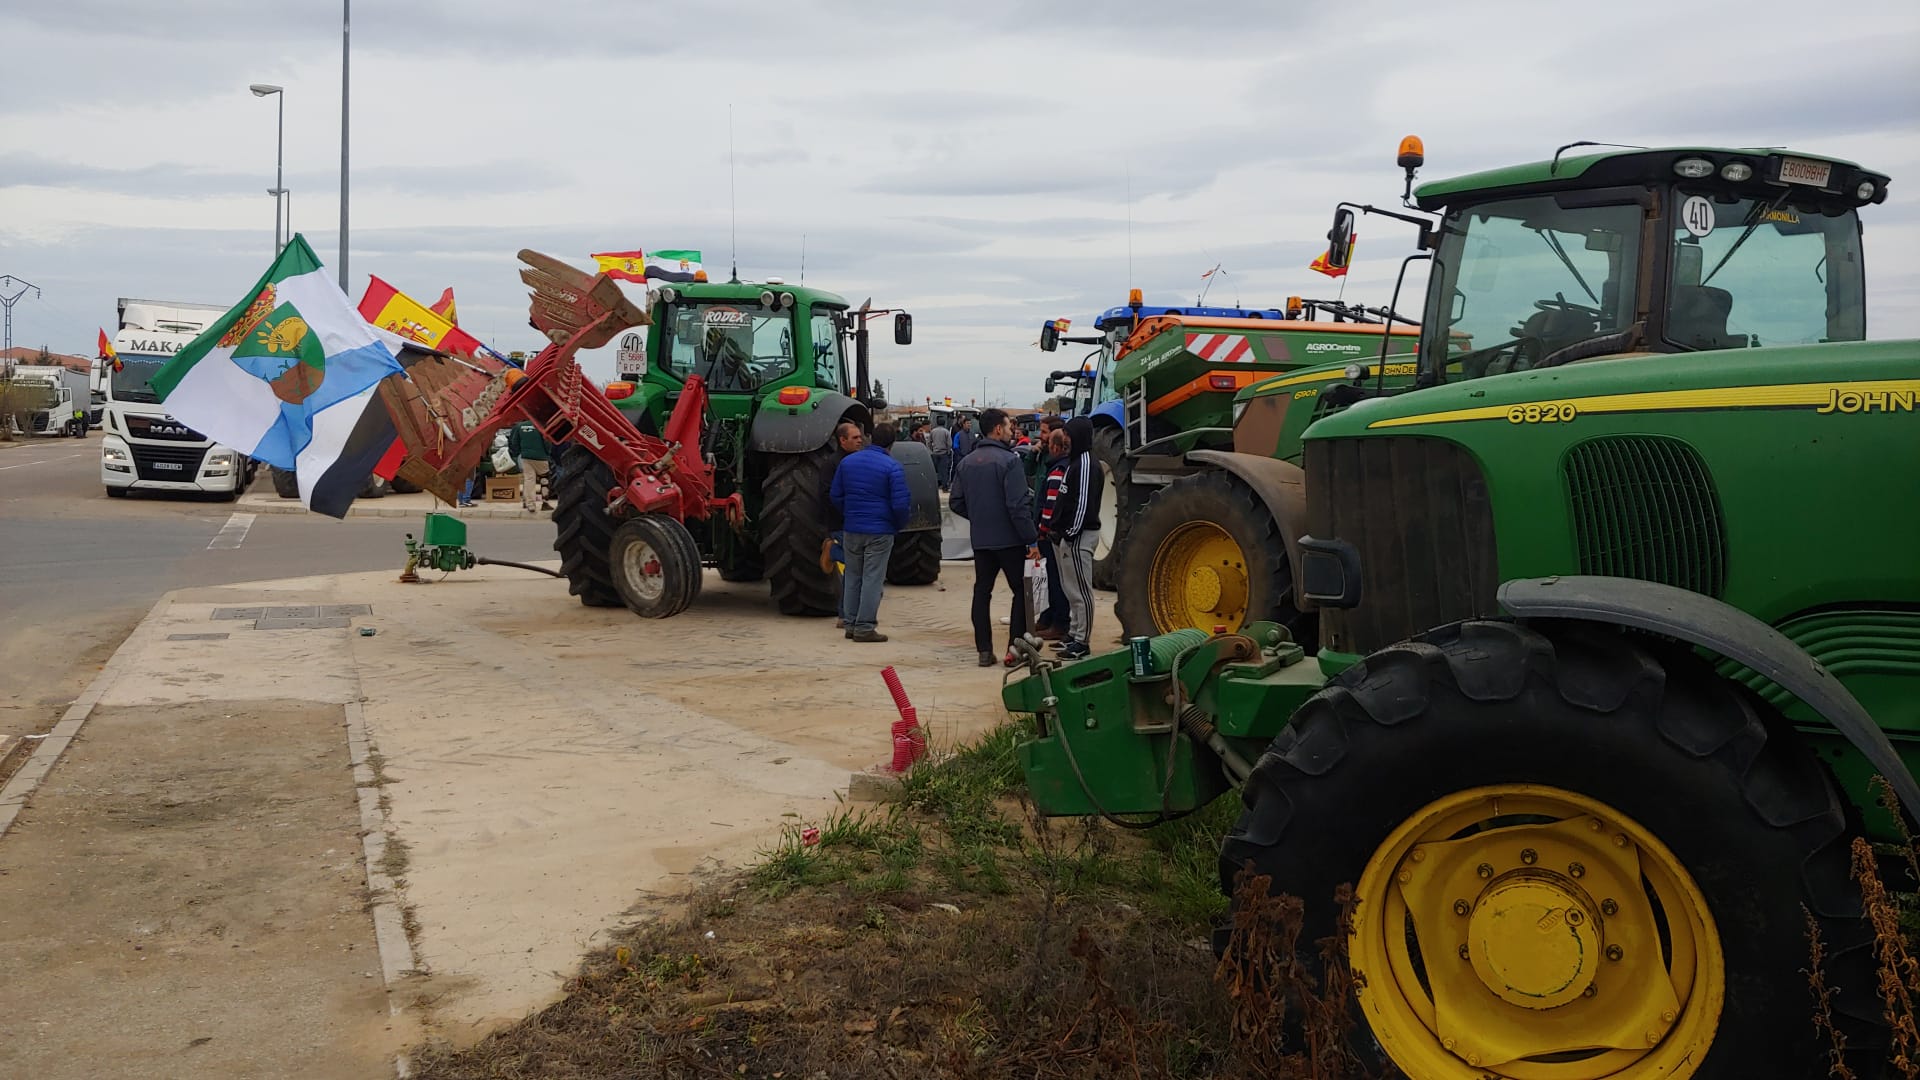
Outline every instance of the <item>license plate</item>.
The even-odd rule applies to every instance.
[[[171,462],[153,462],[152,467],[157,470],[176,471],[182,471],[184,467],[182,464]]]
[[[1783,182],[1824,188],[1828,185],[1832,169],[1831,163],[1790,157],[1782,158],[1780,178]]]

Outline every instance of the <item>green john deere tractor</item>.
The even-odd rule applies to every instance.
[[[1136,288],[1125,305],[1108,309],[1096,319],[1094,335],[1068,336],[1069,320],[1050,320],[1041,327],[1040,348],[1051,353],[1062,343],[1098,345],[1079,370],[1055,372],[1046,382],[1048,394],[1062,381],[1077,381],[1075,414],[1090,416],[1094,427],[1093,452],[1104,470],[1102,532],[1094,555],[1093,577],[1096,587],[1113,590],[1120,582],[1126,538],[1139,510],[1160,486],[1215,468],[1208,455],[1231,444],[1230,417],[1236,392],[1275,374],[1314,370],[1332,360],[1330,379],[1352,363],[1383,353],[1405,359],[1412,351],[1416,330],[1386,309],[1290,296],[1285,308],[1249,309],[1238,307],[1146,305]],[[1411,376],[1411,363],[1391,365]]]
[[[701,455],[714,464],[714,495],[739,494],[744,502],[745,526],[738,529],[721,514],[685,522],[706,565],[717,567],[724,581],[769,581],[776,604],[785,615],[830,615],[838,611],[839,574],[822,555],[828,533],[827,492],[839,454],[831,433],[844,420],[872,430],[872,414],[887,403],[864,395],[870,386],[868,319],[892,314],[897,344],[910,344],[913,326],[907,313],[851,306],[833,292],[773,283],[688,283],[663,286],[652,291],[644,369],[635,380],[610,383],[605,391],[640,432],[659,435],[687,376],[697,374],[705,380],[708,405]],[[586,446],[564,446],[554,466],[556,544],[571,591],[589,606],[622,606],[608,563],[616,520],[605,511],[613,473]],[[908,530],[897,536],[886,579],[893,584],[922,585],[937,581],[940,561],[940,507],[930,454],[922,444],[903,438],[890,451],[906,470],[912,498]],[[623,353],[640,352],[637,332],[623,342]]]
[[[1245,809],[1220,853],[1223,889],[1247,870],[1308,905],[1302,943],[1343,932],[1357,980],[1358,1053],[1424,1080],[1811,1077],[1828,1071],[1807,985],[1809,925],[1822,934],[1834,1024],[1851,1036],[1856,1076],[1876,1075],[1886,1045],[1860,894],[1848,870],[1855,839],[1896,840],[1895,815],[1920,815],[1920,468],[1920,341],[1866,342],[1860,208],[1884,201],[1888,178],[1849,162],[1776,150],[1685,148],[1581,153],[1421,186],[1404,213],[1342,207],[1332,237],[1339,260],[1357,209],[1414,222],[1430,269],[1415,385],[1362,399],[1306,431],[1297,501],[1272,501],[1301,609],[1318,612],[1317,643],[1256,618],[1218,636],[1191,629],[1152,638],[1140,670],[1125,651],[1063,665],[1027,647],[1028,676],[1005,689],[1006,706],[1035,725],[1019,753],[1036,803],[1048,814],[1177,816],[1237,788]],[[1335,892],[1350,884],[1356,906],[1344,925]],[[1884,776],[1898,806],[1883,806],[1869,780]]]

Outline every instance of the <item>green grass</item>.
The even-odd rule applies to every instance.
[[[1218,885],[1217,854],[1221,838],[1239,814],[1238,799],[1225,798],[1184,819],[1129,833],[1100,821],[1051,821],[1034,818],[1021,800],[1025,787],[1016,754],[1021,728],[1009,722],[903,776],[901,802],[881,808],[839,808],[821,822],[816,843],[805,844],[802,824],[790,824],[751,876],[752,885],[771,898],[801,889],[843,886],[862,895],[888,895],[921,889],[958,895],[1005,896],[1031,886],[1069,898],[1120,902],[1199,932],[1224,915],[1228,904]]]

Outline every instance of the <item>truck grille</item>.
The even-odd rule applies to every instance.
[[[1463,448],[1445,440],[1415,437],[1308,440],[1304,449],[1308,507],[1307,533],[1316,538],[1343,540],[1357,548],[1363,581],[1358,605],[1350,609],[1321,609],[1322,644],[1337,651],[1367,653],[1437,626],[1497,612],[1498,568],[1495,535],[1485,480],[1477,461]]]
[[[146,439],[200,442],[206,441],[204,436],[169,416],[162,419],[139,415],[122,415],[128,432],[133,438]]]
[[[1715,490],[1705,462],[1691,446],[1677,439],[1648,436],[1613,436],[1593,439],[1572,447],[1564,463],[1564,476],[1570,502],[1581,573],[1642,579],[1717,597],[1725,587],[1726,543]]]
[[[197,478],[206,447],[167,447],[130,444],[138,479],[183,482],[194,482]]]

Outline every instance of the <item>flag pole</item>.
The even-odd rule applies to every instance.
[[[348,138],[349,112],[350,8],[350,0],[343,0],[342,47],[342,106],[339,251],[339,283],[342,291],[347,293],[349,278],[348,268],[349,176],[349,142]]]

